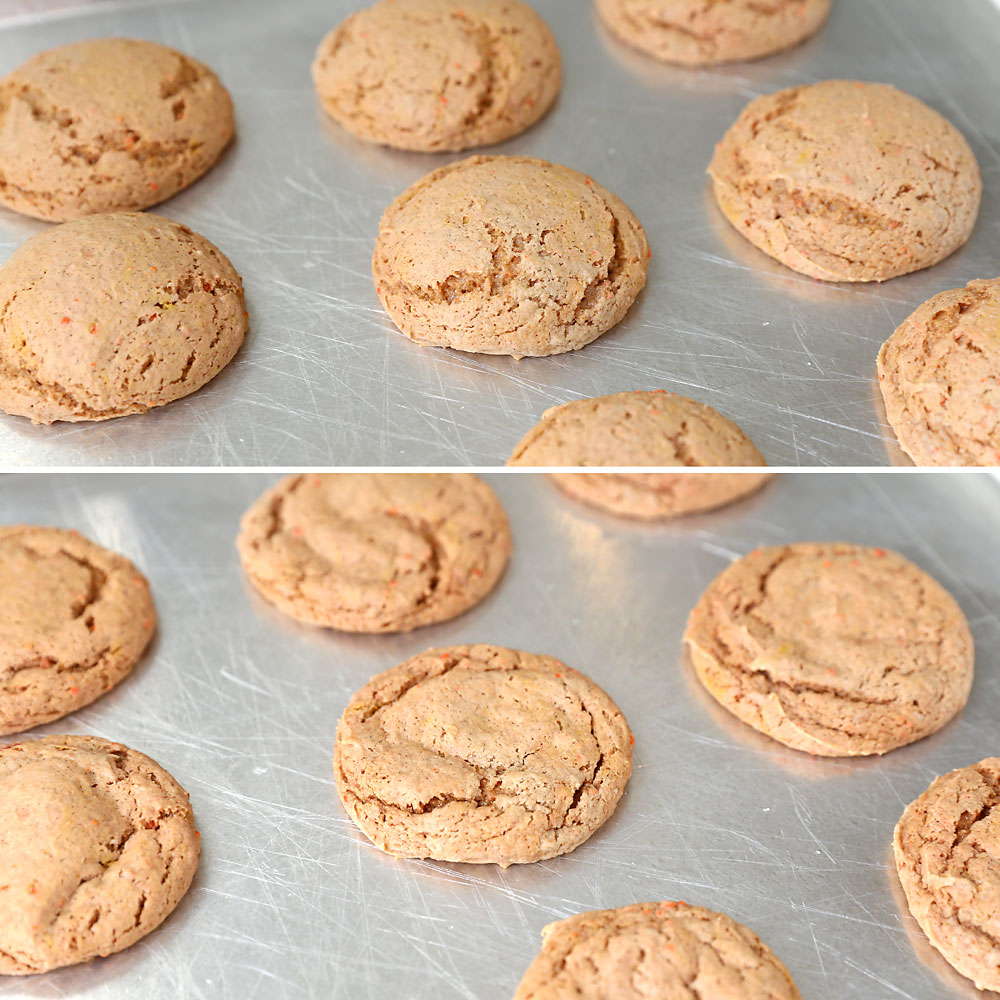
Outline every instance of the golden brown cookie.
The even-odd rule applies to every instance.
[[[619,199],[586,176],[569,168],[530,158],[477,156],[434,170],[403,193],[384,213],[372,265],[377,291],[389,315],[404,334],[418,343],[514,357],[551,355],[579,349],[606,332],[623,318],[646,281],[650,251],[641,224]]]
[[[631,733],[619,709],[593,681],[554,658],[485,645],[431,649],[374,678],[353,696],[338,725],[334,762],[336,782],[344,806],[365,835],[381,849],[397,857],[501,865],[535,862],[570,852],[590,837],[612,815],[631,773]]]
[[[87,736],[53,736],[0,748],[0,975],[29,975],[122,951],[158,927],[175,908],[190,886],[198,863],[200,847],[187,794],[167,772],[148,757],[121,744]]]
[[[753,244],[793,270],[826,281],[881,281],[934,265],[967,242],[977,218],[982,188],[978,164],[965,138],[947,119],[914,97],[885,84],[831,80],[763,96],[751,101],[718,145],[709,169],[719,207],[735,228]]]
[[[52,228],[26,241],[0,269],[0,410],[31,418],[34,423],[101,420],[143,412],[194,392],[215,377],[236,354],[248,327],[241,279],[227,258],[208,240],[184,226],[150,213],[115,213],[84,218]]]
[[[701,1000],[801,1000],[801,995],[785,967],[755,933],[727,916],[681,902],[667,901],[629,905],[615,909],[587,912],[550,924],[543,929],[543,947],[519,985],[513,1000]]]
[[[610,466],[625,467],[648,466],[760,466],[766,464],[761,454],[741,429],[709,406],[663,390],[625,392],[588,399],[579,399],[547,410],[539,423],[521,440],[506,463],[510,466]]]
[[[690,615],[685,635],[699,679],[718,702],[744,722],[789,747],[822,756],[853,756],[884,753],[937,732],[965,706],[973,679],[973,641],[966,618],[950,594],[930,576],[895,552],[845,543],[802,543],[758,549],[732,564],[711,583]]]
[[[665,62],[694,66],[757,59],[795,46],[818,31],[829,14],[831,0],[782,0],[764,4],[756,0],[624,0],[596,0],[597,11],[607,28],[622,41]]]
[[[557,45],[547,25],[529,6],[516,0],[384,0],[351,15],[321,41],[312,69],[314,83],[325,111],[352,133],[366,140],[414,151],[454,151],[500,142],[529,128],[549,110],[561,87],[561,62]]]
[[[52,721],[88,705],[127,676],[141,656],[155,630],[156,614],[146,579],[127,558],[92,543],[76,532],[47,527],[12,525],[0,527],[0,735],[18,732]]]
[[[889,421],[903,450],[919,466],[1000,466],[1000,279],[971,281],[964,289],[947,290],[931,298],[910,315],[883,345],[878,356],[880,386]]]
[[[206,66],[174,50],[152,42],[120,38],[98,38],[72,43],[42,52],[0,80],[0,204],[40,219],[63,221],[95,213],[142,209],[167,199],[199,178],[214,164],[235,133],[231,98],[214,73]]]
[[[403,632],[453,618],[479,603],[495,587],[507,563],[512,545],[506,515],[491,488],[470,474],[293,474],[262,495],[244,515],[237,544],[245,573],[264,598],[298,621],[354,632]]]
[[[770,473],[580,473],[552,473],[551,477],[563,491],[581,502],[619,516],[647,520],[656,520],[709,511],[733,503],[757,491],[772,477]]]
[[[972,766],[959,769],[937,778],[928,789],[906,808],[894,832],[894,854],[900,879],[910,910],[932,944],[957,971],[972,980],[979,989],[1000,993],[1000,795],[1000,758],[988,758]]]

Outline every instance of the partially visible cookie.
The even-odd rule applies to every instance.
[[[897,868],[908,906],[931,943],[958,972],[972,980],[978,989],[1000,993],[1000,758],[989,758],[969,767],[958,769],[936,779],[928,789],[906,808],[895,830],[893,847]]]
[[[49,229],[27,240],[0,269],[0,409],[42,423],[101,420],[138,413],[193,393],[213,378],[230,362],[242,343],[247,327],[242,281],[228,259],[208,240],[183,225],[150,213],[115,213],[87,217]]]
[[[597,10],[607,28],[622,41],[665,62],[696,66],[757,59],[795,46],[818,31],[829,14],[831,0],[788,0],[765,4],[751,0],[649,0],[596,0]]]
[[[262,495],[244,515],[237,544],[245,573],[264,598],[298,621],[354,632],[401,632],[451,619],[479,603],[496,585],[506,566],[512,546],[506,514],[491,488],[470,474],[293,474]]]
[[[903,449],[918,466],[1000,466],[1000,279],[971,281],[964,289],[947,290],[933,297],[911,314],[882,346],[878,358],[880,386],[889,421]]]
[[[599,687],[582,674],[551,657],[484,645],[431,649],[374,678],[353,696],[338,725],[334,762],[336,782],[344,806],[365,835],[381,849],[397,857],[501,865],[535,862],[570,852],[589,838],[612,815],[631,773],[631,733],[621,711]]]
[[[709,511],[732,503],[756,492],[771,478],[771,473],[580,473],[550,473],[551,477],[563,491],[579,501],[619,516],[647,520],[656,520]]]
[[[543,948],[522,978],[513,1000],[651,1000],[801,1000],[801,995],[785,967],[755,933],[727,916],[681,902],[668,901],[630,905],[615,909],[586,912],[548,925],[543,930]]]
[[[235,133],[230,95],[209,68],[179,52],[156,43],[122,38],[99,38],[71,43],[38,54],[0,80],[0,204],[39,219],[62,221],[95,213],[142,209],[171,197],[203,175],[216,161]]]
[[[764,458],[739,427],[709,406],[661,389],[648,392],[636,391],[572,401],[544,412],[540,422],[519,442],[507,462],[507,466],[660,466],[764,466]]]
[[[160,925],[179,903],[191,884],[201,852],[188,795],[165,770],[148,757],[123,745],[88,736],[54,736],[10,745],[0,751],[0,975],[28,975],[83,962],[126,949]]]
[[[369,8],[354,12],[321,41],[311,71],[324,110],[347,130],[365,140],[414,151],[453,151],[500,142],[529,128],[549,110],[561,87],[561,58],[548,25],[528,6],[515,0],[381,0]]]
[[[748,105],[718,145],[709,168],[718,205],[735,228],[754,245],[793,270],[826,281],[881,281],[931,266],[950,255],[968,240],[976,221],[982,193],[981,171],[964,136],[943,116],[915,98],[889,85],[845,80],[828,80],[759,97]]]
[[[821,756],[879,755],[927,736],[945,726],[965,705],[973,680],[973,643],[968,623],[953,597],[929,575],[895,552],[844,543],[803,543],[758,549],[732,564],[714,580],[693,609],[684,636],[699,678],[715,699],[742,721],[787,746]]]
[[[77,533],[56,528],[16,525],[0,527],[0,734],[19,732],[58,719],[89,704],[127,676],[142,654],[154,631],[156,615],[147,580],[127,558],[97,545]]]
[[[650,250],[642,226],[623,202],[585,175],[563,166],[529,158],[476,156],[433,171],[404,192],[384,213],[375,249],[372,269],[379,297],[398,328],[416,343],[515,357],[552,355],[579,349],[603,334],[623,318],[646,282]]]

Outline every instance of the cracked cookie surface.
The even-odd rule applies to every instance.
[[[755,933],[722,914],[681,902],[662,901],[582,913],[546,926],[543,930],[543,947],[520,983],[514,1000],[731,1000],[801,1000],[801,995],[785,967]]]
[[[500,142],[529,128],[549,110],[561,86],[561,60],[554,38],[544,21],[527,5],[511,0],[386,0],[351,15],[321,41],[311,72],[323,109],[346,129],[362,139],[414,151],[455,151]]]
[[[979,167],[965,138],[947,119],[912,96],[885,84],[831,80],[759,97],[749,104],[716,148],[710,167],[716,200],[730,223],[755,246],[795,271],[826,281],[880,281],[931,266],[947,257],[966,242],[974,228],[982,192]]]
[[[823,756],[852,756],[884,753],[937,732],[965,706],[973,680],[973,643],[968,623],[952,596],[926,573],[895,552],[844,543],[801,543],[758,549],[732,564],[709,586],[692,612],[684,636],[700,681],[718,702],[747,724],[790,747]]]
[[[0,975],[28,975],[86,961],[127,948],[161,924],[188,890],[198,864],[199,846],[188,795],[172,777],[150,758],[125,746],[89,736],[53,736],[0,748]]]
[[[104,38],[76,42],[37,54],[0,81],[0,203],[21,213],[51,221],[63,221],[95,213],[142,209],[167,199],[199,178],[214,164],[234,134],[232,104],[228,93],[208,67],[170,48],[150,42],[120,38]]]
[[[574,401],[546,410],[539,423],[519,442],[508,461],[508,466],[764,466],[764,458],[739,427],[705,404],[662,390],[626,392]]]
[[[771,473],[551,473],[550,478],[566,493],[581,502],[619,516],[647,520],[665,519],[713,510],[737,501],[754,493],[773,477]]]
[[[252,584],[266,600],[299,621],[354,632],[405,631],[451,619],[479,603],[495,587],[508,562],[512,543],[505,512],[490,487],[471,474],[333,474],[291,475],[263,494],[244,515],[237,544],[244,569]]]
[[[597,10],[608,29],[627,44],[666,62],[695,66],[756,59],[793,47],[818,31],[828,16],[832,0],[675,0],[596,0]]]
[[[485,645],[431,649],[374,678],[354,695],[339,722],[334,757],[335,778],[343,805],[373,844],[395,857],[508,865],[538,861],[572,851],[586,840],[612,815],[631,772],[631,733],[621,712],[607,695],[584,675],[551,657]]]
[[[416,343],[515,357],[551,355],[579,349],[603,334],[623,318],[646,282],[650,251],[642,226],[622,201],[586,176],[563,166],[531,158],[476,156],[433,171],[404,192],[384,213],[373,259],[373,272],[379,297],[396,326]]]
[[[893,848],[898,873],[910,910],[932,944],[957,971],[972,980],[979,989],[1000,993],[1000,758],[988,758],[972,766],[959,769],[937,778],[928,789],[906,808],[895,830]]]
[[[971,281],[966,288],[943,291],[923,304],[901,324],[881,348],[878,358],[880,386],[889,421],[903,450],[919,466],[1000,466],[1000,279]]]
[[[226,257],[208,240],[184,226],[150,213],[112,213],[63,223],[27,240],[0,269],[0,410],[39,422],[101,420],[138,413],[188,395],[206,384],[226,366],[241,346],[247,327],[242,281]]]
[[[127,558],[93,543],[77,533],[56,528],[4,524],[0,528],[0,734],[19,732],[58,719],[89,704],[126,677],[140,658],[154,631],[156,615],[147,580]]]

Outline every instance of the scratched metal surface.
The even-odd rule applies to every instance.
[[[742,424],[773,465],[876,465],[902,461],[880,415],[873,363],[880,343],[917,304],[938,291],[996,273],[1000,239],[1000,126],[994,109],[1000,69],[995,57],[1000,15],[988,0],[838,0],[828,28],[803,47],[763,62],[702,72],[676,70],[632,54],[601,31],[586,0],[534,0],[557,34],[567,67],[564,91],[556,108],[539,126],[495,150],[559,160],[591,174],[625,197],[648,229],[654,253],[648,288],[626,321],[600,341],[573,355],[516,362],[416,346],[397,333],[381,310],[370,277],[370,257],[380,214],[396,193],[448,158],[395,152],[357,142],[322,118],[307,70],[318,39],[359,0],[209,0],[152,4],[118,11],[113,4],[25,24],[22,0],[0,22],[0,71],[6,72],[36,50],[83,37],[112,33],[146,37],[179,47],[212,64],[235,96],[239,141],[208,177],[159,208],[218,242],[246,279],[252,322],[249,339],[235,362],[205,390],[150,414],[101,424],[35,428],[23,419],[0,416],[0,465],[499,465],[550,404],[631,388],[666,388],[699,398]],[[750,98],[764,92],[835,75],[894,82],[944,112],[966,133],[983,167],[987,190],[979,224],[968,247],[931,270],[877,287],[825,286],[775,265],[729,229],[709,197],[704,171],[714,145]],[[0,209],[0,259],[44,226]]]
[[[44,731],[93,733],[141,748],[165,765],[191,792],[205,851],[196,883],[173,917],[144,942],[106,961],[39,977],[0,980],[0,997],[172,1000],[177,997],[279,1000],[302,997],[505,1000],[536,952],[543,924],[584,909],[679,897],[727,912],[756,929],[787,963],[808,1000],[971,1000],[979,995],[927,947],[911,918],[904,916],[890,860],[890,835],[902,809],[940,773],[996,753],[996,706],[1000,701],[999,481],[989,476],[785,475],[756,497],[725,511],[657,528],[613,520],[569,502],[539,475],[498,475],[491,479],[510,515],[516,547],[509,573],[486,603],[452,623],[397,637],[349,637],[293,624],[256,597],[243,581],[232,543],[240,513],[274,477],[257,474],[138,476],[88,474],[56,478],[25,475],[0,479],[0,522],[22,519],[73,527],[130,555],[150,577],[162,622],[152,651],[130,679],[90,708]],[[330,760],[337,718],[352,693],[369,677],[430,645],[485,641],[554,654],[593,677],[619,702],[637,737],[635,774],[615,816],[588,843],[563,859],[509,869],[392,860],[369,845],[342,812],[333,786]],[[680,640],[687,613],[704,587],[731,559],[761,544],[812,539],[846,539],[899,549],[947,585],[970,618],[979,654],[972,700],[959,719],[935,736],[880,760],[822,761],[783,748],[735,721],[703,693],[681,656]]]

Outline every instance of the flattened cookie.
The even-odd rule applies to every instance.
[[[630,392],[573,401],[547,410],[540,421],[519,443],[508,460],[507,466],[764,466],[764,458],[739,427],[708,406],[679,395],[657,390],[648,392]]]
[[[335,776],[342,803],[365,835],[381,849],[397,857],[501,865],[535,862],[570,852],[589,838],[613,813],[631,773],[631,732],[619,709],[603,691],[582,674],[551,657],[485,645],[431,649],[374,678],[353,696],[339,723],[334,758]]]
[[[990,758],[940,777],[905,810],[895,830],[894,851],[897,868],[909,909],[935,948],[960,973],[973,981],[978,989],[1000,993],[1000,785],[1000,758]]]
[[[227,258],[208,240],[184,226],[150,213],[114,213],[89,217],[54,227],[26,241],[0,269],[0,410],[39,422],[101,420],[143,412],[194,392],[215,377],[237,353],[248,327],[241,279]]]
[[[354,632],[405,631],[451,619],[479,603],[496,585],[507,563],[512,545],[506,515],[491,488],[470,474],[335,474],[290,476],[262,495],[244,516],[237,544],[245,573],[264,598],[298,621]]]
[[[713,510],[744,498],[760,489],[771,477],[770,473],[679,473],[552,473],[551,478],[568,494],[581,502],[619,516],[647,520],[667,519],[679,516]]]
[[[754,245],[792,269],[825,281],[881,281],[934,265],[962,246],[973,231],[983,189],[978,164],[965,138],[947,119],[914,97],[885,84],[832,80],[761,96],[748,105],[717,147],[709,169],[718,205],[734,227]]]
[[[882,346],[878,358],[880,386],[888,417],[902,448],[918,466],[1000,466],[1000,279],[970,281],[966,288],[941,292],[917,308]]]
[[[18,732],[52,721],[89,704],[128,675],[140,657],[154,632],[156,614],[146,579],[127,558],[96,545],[75,532],[46,527],[17,525],[0,527],[0,734]]]
[[[681,902],[666,901],[584,913],[550,924],[543,929],[543,948],[526,973],[515,995],[515,1000],[611,1000],[692,1000],[801,1000],[801,995],[785,967],[755,933],[727,916]]]
[[[28,975],[91,960],[129,947],[161,924],[188,890],[198,864],[200,849],[188,795],[169,773],[148,757],[125,746],[89,736],[53,736],[0,748],[0,867],[5,885],[0,893],[0,975]]]
[[[384,213],[375,249],[373,272],[379,296],[391,318],[404,334],[418,343],[515,357],[552,355],[582,348],[622,320],[646,281],[650,251],[641,224],[618,198],[576,170],[532,158],[476,156],[433,171],[404,192]]]
[[[690,616],[685,635],[699,679],[716,699],[739,719],[787,746],[825,757],[880,754],[925,737],[941,728],[965,706],[973,678],[973,642],[967,621],[951,595],[926,573],[895,552],[844,543],[803,543],[758,549],[731,565],[708,587]]]
[[[312,69],[314,83],[325,112],[361,139],[414,151],[453,151],[500,142],[530,127],[549,110],[561,87],[561,61],[556,42],[544,21],[528,5],[512,0],[384,0],[351,15],[321,41]]]
[[[235,133],[230,95],[208,67],[172,49],[151,42],[119,38],[101,38],[72,43],[40,53],[0,80],[0,204],[36,218],[61,221],[96,213],[143,209],[170,197],[202,176],[216,161]]]
[[[596,0],[597,10],[608,29],[625,43],[666,62],[695,66],[756,59],[793,47],[818,31],[829,14],[831,0],[784,0],[778,3],[763,4],[754,0],[728,0],[708,2],[704,0]]]

